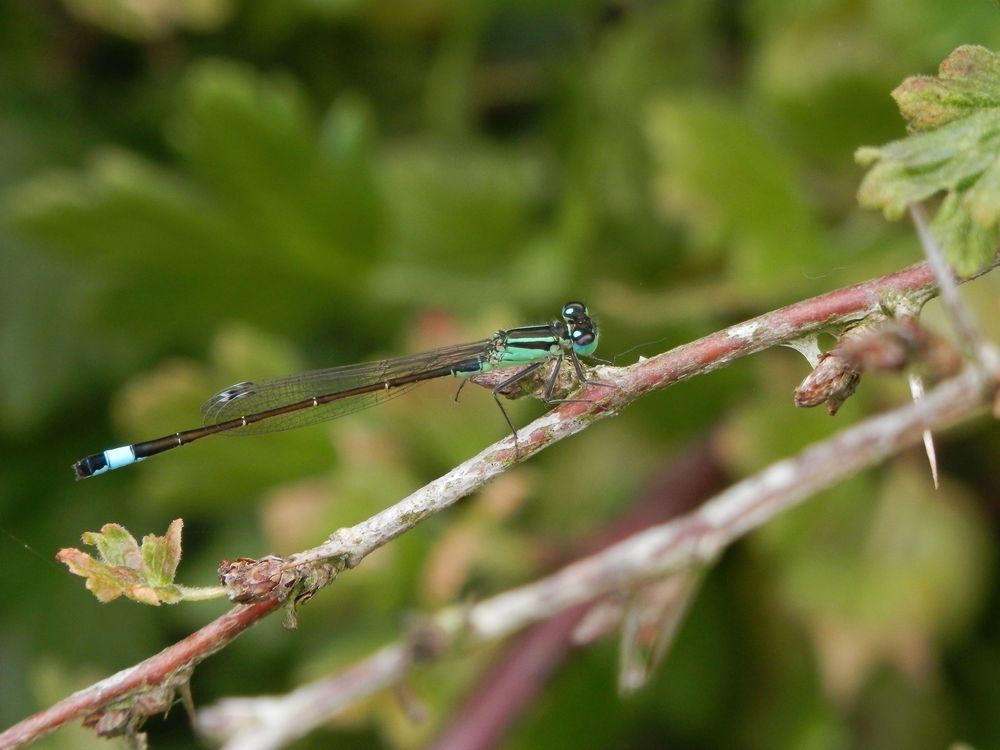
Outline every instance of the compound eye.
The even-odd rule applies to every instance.
[[[564,305],[563,312],[563,317],[571,319],[586,315],[586,308],[581,302],[571,302]]]
[[[586,346],[590,344],[595,340],[595,336],[593,332],[589,331],[575,330],[573,333],[573,343],[580,346]]]

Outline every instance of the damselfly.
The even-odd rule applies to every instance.
[[[593,382],[587,379],[578,357],[592,355],[598,345],[598,331],[583,302],[568,302],[562,308],[560,321],[498,331],[488,339],[413,355],[326,369],[268,380],[242,382],[218,392],[203,405],[204,426],[144,442],[114,448],[83,458],[73,466],[77,479],[102,474],[214,434],[260,434],[286,430],[337,418],[369,407],[400,394],[422,382],[448,375],[466,379],[502,368],[521,368],[493,388],[493,395],[516,439],[516,431],[499,399],[500,393],[552,362],[543,396],[545,403],[562,403],[569,399],[554,399],[553,393],[564,358],[569,358],[581,383]]]

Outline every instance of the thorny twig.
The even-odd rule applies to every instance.
[[[713,560],[725,546],[815,493],[918,442],[923,429],[941,429],[984,412],[992,402],[999,383],[984,378],[979,368],[969,368],[919,401],[862,422],[736,484],[687,515],[636,534],[601,552],[580,560],[543,579],[465,608],[451,607],[434,616],[436,655],[458,644],[466,647],[495,640],[571,607]],[[311,683],[282,696],[225,700],[199,712],[199,727],[215,739],[226,741],[225,750],[263,750],[279,747],[307,733],[360,698],[397,682],[416,661],[411,644],[405,642],[389,645],[337,675]]]

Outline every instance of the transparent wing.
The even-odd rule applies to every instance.
[[[365,409],[402,394],[422,382],[421,375],[428,379],[444,368],[472,360],[486,352],[492,339],[394,358],[319,370],[266,380],[241,382],[216,393],[202,405],[202,412],[205,425],[213,425],[302,403],[302,408],[264,419],[223,433],[234,435],[253,435],[287,430],[326,421]],[[341,393],[349,394],[314,407],[311,400]],[[415,376],[415,381],[387,388],[385,382]],[[369,392],[350,394],[353,390],[373,387]]]

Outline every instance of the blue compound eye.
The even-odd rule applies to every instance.
[[[576,302],[566,303],[563,309],[563,316],[566,318],[576,318],[586,315],[586,307],[582,303]]]

